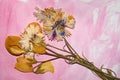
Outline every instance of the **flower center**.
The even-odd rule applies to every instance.
[[[52,30],[54,30],[54,29],[59,27],[60,25],[63,29],[65,26],[65,21],[63,20],[58,20],[58,22],[57,20],[53,26],[52,25]]]

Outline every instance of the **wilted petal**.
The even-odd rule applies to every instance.
[[[46,45],[43,41],[43,43],[40,44],[42,45],[34,45],[33,50],[35,53],[42,54],[46,53]]]
[[[26,50],[27,51],[33,51],[33,46],[37,44],[38,45],[39,44],[40,46],[41,42],[42,41],[43,41],[44,34],[43,36],[42,31],[42,29],[40,25],[36,22],[33,22],[29,24],[28,25],[24,32],[21,36],[21,38],[20,42],[22,46],[22,48]]]
[[[18,57],[17,59],[17,63],[15,65],[15,69],[16,69],[22,72],[33,72],[33,68],[32,64],[27,58],[23,57]]]
[[[54,73],[54,67],[52,63],[50,62],[44,62],[46,63],[41,63],[35,72],[37,74],[43,74],[47,72],[51,72]]]
[[[72,15],[68,15],[67,17],[66,24],[65,25],[69,28],[74,28],[75,22],[75,20],[73,16]]]
[[[5,41],[5,46],[8,52],[13,55],[18,56],[24,53],[26,52],[22,49],[20,43],[19,45],[20,37],[16,36],[8,36]]]

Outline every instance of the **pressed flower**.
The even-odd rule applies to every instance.
[[[72,28],[70,29],[74,28],[75,22],[75,20],[73,16],[68,14],[64,12],[60,9],[55,9],[52,7],[49,8],[45,8],[44,10],[40,10],[38,7],[37,10],[36,8],[37,12],[34,12],[34,14],[38,21],[39,20],[41,22],[43,22],[43,26],[45,34],[47,35],[50,40],[54,40],[54,39],[58,40],[62,40],[64,38],[62,37],[69,36],[71,35],[69,31],[65,29],[68,28]]]
[[[20,37],[18,36],[8,36],[5,41],[5,46],[8,52],[13,55],[18,56],[24,53],[26,52],[22,49],[22,48],[20,44],[19,45]]]
[[[15,69],[16,69],[22,72],[33,72],[33,67],[31,61],[26,58],[22,56],[23,57],[18,57],[17,59],[17,63],[15,65]]]
[[[34,22],[32,23],[30,23],[25,30],[23,34],[22,32],[21,39],[20,41],[19,41],[23,49],[25,49],[27,51],[34,51],[35,53],[34,47],[37,46],[41,46],[41,44],[45,41],[43,40],[44,36],[42,33],[42,31],[41,27],[38,23]],[[44,50],[46,50],[45,47],[45,46],[41,47],[42,48],[38,47],[38,48],[43,50],[44,47]],[[38,53],[43,53],[43,51],[41,52]],[[36,51],[36,53],[37,53],[37,52]],[[44,52],[45,52],[45,51],[44,51]]]

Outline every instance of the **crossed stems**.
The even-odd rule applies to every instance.
[[[80,57],[77,52],[76,52],[65,38],[64,37],[65,46],[64,45],[63,49],[58,48],[49,44],[47,44],[46,50],[48,51],[44,54],[42,55],[46,55],[54,57],[54,58],[43,61],[38,61],[38,63],[42,63],[55,60],[60,59],[64,59],[66,63],[71,64],[78,64],[82,66],[87,68],[97,75],[97,76],[103,80],[120,80],[120,78],[118,78],[115,72],[109,69],[105,68],[103,68],[103,65],[100,69],[96,67],[93,63],[88,61],[86,57],[82,56],[85,58]],[[68,54],[66,55],[64,55],[54,51],[52,49],[48,48],[50,47],[63,52],[66,53]],[[64,47],[67,46],[68,50],[64,49]],[[103,72],[103,70],[104,69],[108,72]],[[38,67],[38,65],[34,67],[34,68]]]

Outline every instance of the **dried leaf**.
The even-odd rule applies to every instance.
[[[17,59],[17,63],[15,65],[15,69],[16,69],[22,72],[33,72],[33,67],[31,62],[25,58],[23,57],[18,57]]]
[[[26,52],[22,49],[20,43],[19,45],[20,37],[16,36],[8,36],[5,41],[5,46],[8,52],[13,55],[18,56],[24,53]]]
[[[51,72],[54,73],[54,67],[52,63],[50,62],[44,62],[46,63],[41,63],[35,72],[37,74],[43,74],[47,72]]]

